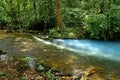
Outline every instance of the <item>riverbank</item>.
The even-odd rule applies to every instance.
[[[32,57],[28,57],[21,55],[22,56],[18,55],[14,55],[14,56],[2,51],[1,49],[0,51],[0,79],[3,80],[7,79],[14,80],[32,80],[30,79],[39,80],[74,80],[78,79],[80,80],[84,80],[90,77],[91,77],[91,75],[98,73],[99,69],[100,71],[99,67],[98,69],[94,67],[89,68],[87,71],[75,70],[74,74],[71,73],[73,72],[68,73],[62,72],[57,70],[53,67],[48,66],[45,62],[44,64],[44,60],[40,59],[42,60],[39,59],[39,62]],[[98,76],[96,77],[96,79],[100,77]],[[91,80],[93,80],[92,78]]]
[[[31,65],[30,67],[29,61],[30,62],[32,58],[32,57],[15,56],[14,56],[14,57],[12,56],[11,58],[13,59],[9,60],[8,59],[7,57],[3,58],[7,60],[0,60],[0,80],[7,80],[5,79],[12,80],[32,80],[30,79],[39,80],[54,80],[58,79],[61,80],[65,79],[63,80],[67,80],[76,79],[71,75],[61,73],[53,68],[54,67],[50,67],[43,64],[45,63],[40,62],[42,63],[36,63],[38,64],[34,65],[34,70]],[[0,57],[2,56],[4,55],[0,55]]]

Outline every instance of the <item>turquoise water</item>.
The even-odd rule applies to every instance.
[[[85,55],[88,55],[98,57],[102,57],[100,58],[115,60],[120,61],[120,42],[112,42],[104,41],[90,40],[80,40],[66,39],[55,39],[54,38],[53,43],[57,44],[61,46],[63,46],[67,49],[72,51],[78,53]]]
[[[98,79],[101,80],[119,80],[120,78],[120,58],[119,52],[120,44],[119,42],[109,42],[93,40],[82,40],[64,39],[54,39],[50,42],[45,40],[43,40],[39,38],[34,36],[34,38],[40,42],[41,45],[41,42],[47,45],[50,50],[49,49],[48,54],[46,54],[45,53],[44,58],[49,60],[47,60],[48,64],[50,63],[50,65],[54,66],[58,69],[59,69],[68,73],[74,72],[74,70],[88,70],[92,67],[99,68],[103,70],[97,73],[100,74],[101,78],[105,78],[103,79]],[[116,79],[113,79],[114,78]]]

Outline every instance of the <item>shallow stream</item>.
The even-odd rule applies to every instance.
[[[4,35],[7,37],[0,38],[0,49],[1,49],[5,52],[7,52],[9,56],[16,55],[22,55],[29,56],[33,57],[37,59],[37,61],[44,60],[45,64],[49,66],[54,67],[58,70],[63,72],[72,74],[76,73],[76,71],[86,72],[90,70],[94,70],[95,74],[97,74],[92,77],[96,77],[101,78],[98,80],[119,80],[120,78],[120,60],[119,62],[120,55],[119,53],[120,43],[114,42],[113,41],[113,45],[111,42],[93,41],[87,40],[81,40],[81,44],[78,40],[73,41],[69,40],[52,40],[55,42],[50,42],[46,41],[34,36],[27,34],[21,33],[23,34],[14,33],[16,34],[3,34],[4,37]],[[75,42],[79,42],[79,44],[77,43]],[[77,46],[77,47],[75,46],[76,44]],[[100,54],[99,52],[100,50]],[[85,56],[84,54],[85,52]]]

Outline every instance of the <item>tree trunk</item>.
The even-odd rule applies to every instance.
[[[59,0],[56,0],[56,15],[57,25],[59,28],[59,30],[62,26],[62,19],[61,15],[60,6]]]

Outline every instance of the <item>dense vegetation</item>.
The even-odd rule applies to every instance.
[[[0,28],[2,29],[6,29],[10,31],[18,31],[36,30],[45,32],[49,31],[49,34],[46,34],[52,37],[63,38],[89,38],[93,39],[112,40],[120,40],[120,35],[119,37],[120,31],[120,0],[0,0]]]

